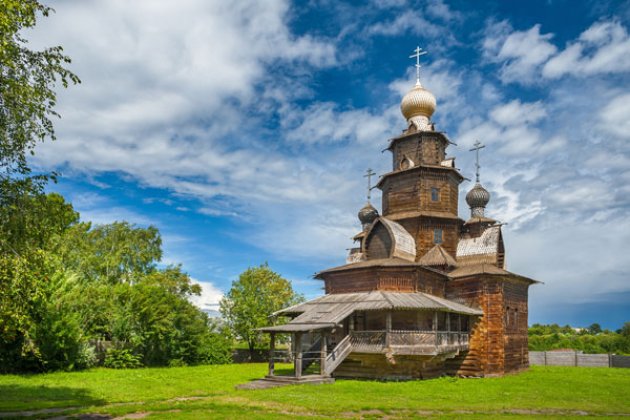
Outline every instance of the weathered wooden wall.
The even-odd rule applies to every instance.
[[[518,281],[512,281],[506,280],[503,282],[504,312],[503,316],[505,335],[505,351],[504,373],[519,371],[529,366],[528,339],[528,284]]]
[[[485,376],[502,374],[519,371],[528,367],[527,312],[527,300],[528,284],[523,282],[507,278],[480,274],[469,278],[455,280],[448,283],[446,289],[446,298],[462,302],[474,307],[481,307],[485,314],[472,326],[471,332],[469,352],[459,360],[461,368],[457,368],[455,360],[448,366],[458,374],[471,376],[474,371]]]
[[[406,158],[411,160],[416,164],[431,164],[438,165],[446,158],[446,147],[449,143],[442,134],[437,132],[422,132],[404,136],[394,141],[392,149],[392,166],[395,170],[399,169],[402,161]]]
[[[339,272],[327,273],[321,275],[324,280],[326,293],[351,293],[377,290],[401,292],[424,292],[440,297],[445,297],[446,276],[433,271],[415,267],[398,267],[371,267],[347,270]]]
[[[351,353],[340,365],[335,371],[333,376],[338,377],[363,378],[387,380],[424,379],[439,377],[445,373],[445,365],[443,360],[434,358],[427,356],[393,356],[388,358],[385,354],[380,354]]]
[[[392,249],[392,239],[386,228],[382,223],[378,223],[370,234],[366,241],[366,251],[368,259],[381,259],[390,257]]]

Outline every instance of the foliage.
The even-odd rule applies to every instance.
[[[71,227],[58,245],[58,252],[65,266],[83,275],[86,280],[97,280],[112,284],[122,282],[133,283],[137,282],[139,278],[156,272],[156,263],[161,259],[162,253],[160,232],[154,227],[140,228],[126,222],[115,222],[111,224],[92,227],[90,223],[80,223]]]
[[[7,240],[0,245],[0,315],[3,321],[0,325],[0,371],[42,371],[91,367],[95,360],[89,353],[89,341],[95,339],[113,341],[132,351],[143,364],[164,366],[177,359],[183,364],[230,363],[229,339],[224,334],[213,331],[206,314],[191,304],[188,298],[202,291],[178,265],[157,269],[157,263],[162,254],[160,233],[154,227],[142,228],[123,222],[93,227],[88,223],[80,223],[78,213],[58,195],[32,192],[20,195],[18,207],[0,207],[0,231],[5,231]],[[25,238],[25,244],[20,244],[19,237]]]
[[[567,325],[562,327],[556,324],[548,325],[534,324],[529,330],[529,349],[533,351],[544,351],[558,349],[571,349],[593,354],[602,353],[630,354],[630,336],[622,334],[623,329],[618,333],[607,330],[602,330],[599,324],[594,324],[586,329],[575,329]]]
[[[156,418],[265,418],[393,418],[519,418],[605,416],[617,418],[630,414],[627,392],[630,386],[630,369],[555,367],[533,366],[528,372],[497,378],[471,379],[443,378],[418,381],[387,382],[356,380],[339,380],[334,384],[318,386],[290,386],[252,391],[236,390],[235,386],[266,375],[267,365],[262,363],[218,366],[181,367],[164,369],[145,368],[131,372],[108,369],[94,369],[82,372],[61,372],[42,375],[16,376],[8,375],[0,376],[0,412],[76,407],[63,412],[64,416],[79,417],[83,414],[107,417],[132,417],[133,413],[149,413]]]
[[[133,354],[129,349],[121,349],[111,348],[107,350],[104,362],[104,366],[109,368],[118,369],[126,369],[139,368],[143,366],[141,361],[141,357]]]
[[[251,354],[256,346],[262,344],[262,335],[257,329],[269,325],[271,321],[269,317],[275,312],[285,307],[302,301],[304,297],[295,293],[290,282],[271,270],[266,263],[258,267],[251,267],[241,274],[238,280],[234,281],[230,290],[220,302],[220,310],[229,327],[236,336],[246,342]]]
[[[23,29],[35,27],[39,15],[48,16],[52,10],[35,0],[1,0],[0,5],[0,165],[6,173],[14,173],[25,174],[30,172],[26,158],[27,154],[32,152],[37,142],[47,138],[56,139],[51,117],[59,117],[55,110],[56,100],[55,85],[60,82],[63,87],[67,87],[70,83],[79,83],[79,78],[65,67],[71,60],[63,54],[63,49],[59,46],[48,48],[42,51],[33,51],[27,48],[27,41],[19,34]]]

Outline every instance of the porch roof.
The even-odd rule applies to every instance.
[[[469,315],[482,315],[482,311],[456,302],[421,292],[411,293],[376,291],[362,292],[339,294],[330,294],[278,311],[273,315],[301,314],[290,323],[338,323],[355,311],[384,310],[392,309],[407,310],[432,310],[459,313]]]
[[[335,327],[337,325],[333,323],[290,323],[282,325],[275,326],[271,326],[257,329],[260,331],[267,332],[305,332]]]

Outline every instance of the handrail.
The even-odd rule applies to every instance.
[[[352,350],[352,346],[350,338],[350,335],[346,335],[337,345],[325,359],[325,371],[326,375],[330,375],[339,365],[347,356]]]

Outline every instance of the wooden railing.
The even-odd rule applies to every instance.
[[[366,351],[368,352],[373,351],[380,352],[386,345],[386,331],[352,331],[349,336],[352,346],[355,351]]]
[[[460,350],[468,350],[469,333],[465,332],[431,331],[395,330],[390,331],[350,331],[350,339],[354,351],[360,352],[379,353],[383,352],[385,348],[399,349],[396,351],[400,353],[419,354],[437,354]]]

